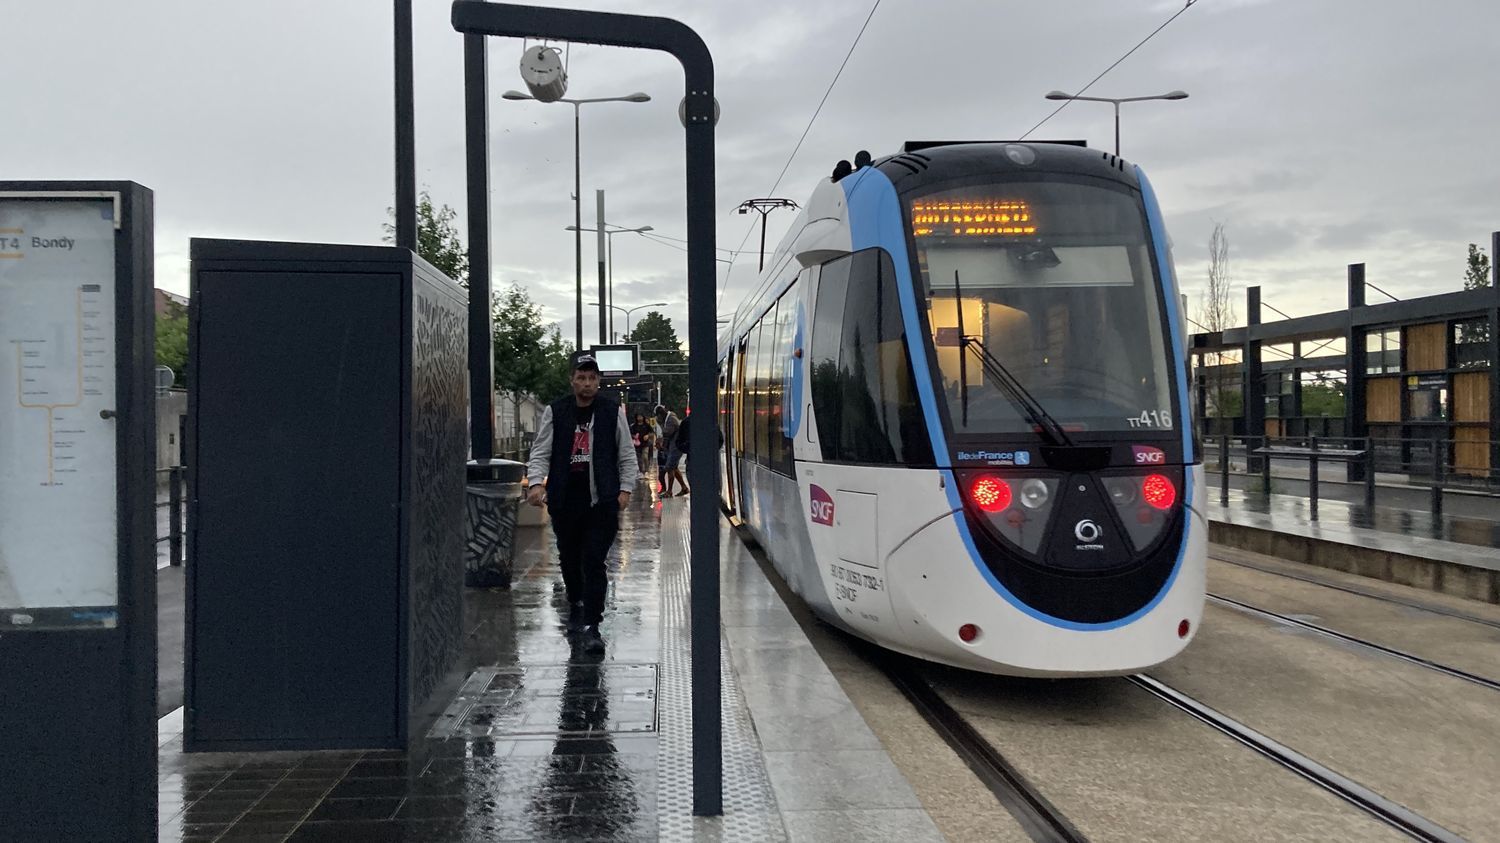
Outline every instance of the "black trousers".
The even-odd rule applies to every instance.
[[[560,563],[569,605],[583,602],[586,623],[596,624],[602,621],[608,585],[605,560],[619,529],[619,509],[617,500],[607,499],[594,506],[565,503],[549,511],[557,542]]]

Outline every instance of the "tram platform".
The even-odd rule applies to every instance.
[[[403,751],[183,753],[181,708],[159,720],[160,841],[259,840],[269,841],[714,840],[815,841],[893,839],[914,843],[944,839],[909,783],[868,727],[761,570],[726,525],[722,529],[723,818],[691,816],[688,500],[647,501],[631,504],[609,562],[613,579],[603,631],[608,651],[601,658],[572,651],[561,632],[566,610],[550,528],[520,530],[515,583],[510,590],[467,590],[464,666],[468,679],[430,729]]]
[[[1210,542],[1489,603],[1500,603],[1500,523],[1490,520],[1399,509],[1327,499],[1319,500],[1315,519],[1306,497],[1230,490],[1228,506],[1221,504],[1216,490],[1205,503],[1205,514],[1210,524]]]

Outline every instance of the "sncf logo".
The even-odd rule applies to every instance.
[[[1149,446],[1133,445],[1132,450],[1134,461],[1136,465],[1159,465],[1165,463],[1165,454],[1161,449]]]
[[[811,519],[815,523],[832,526],[833,522],[835,506],[833,501],[826,491],[817,485],[811,485],[810,490],[811,497],[810,510]]]

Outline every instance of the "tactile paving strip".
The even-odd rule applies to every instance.
[[[659,839],[667,843],[674,841],[787,841],[746,703],[733,671],[727,646],[720,637],[722,704],[723,817],[701,818],[692,816],[692,741],[689,603],[690,596],[689,507],[683,506],[675,519],[663,518],[663,544],[680,546],[678,553],[663,553],[659,567],[662,580],[662,647],[660,684],[659,797]]]

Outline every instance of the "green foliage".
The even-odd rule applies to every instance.
[[[681,351],[681,341],[675,331],[671,319],[656,311],[651,311],[639,320],[626,338],[626,342],[637,343],[641,345],[644,368],[649,369],[668,366],[674,371],[683,371],[688,357]],[[661,374],[654,377],[662,383],[662,402],[680,415],[685,407],[688,399],[687,374]]]
[[[1301,398],[1302,416],[1307,417],[1323,417],[1340,418],[1344,417],[1346,408],[1344,383],[1328,381],[1326,382],[1303,383],[1301,389]]]
[[[540,306],[534,302],[523,288],[513,283],[502,293],[493,310],[494,373],[497,389],[514,392],[518,391],[533,394],[543,401],[550,401],[569,392],[569,366],[572,345],[563,341],[557,324],[545,326]]]
[[[188,314],[186,308],[174,301],[166,302],[166,313],[156,318],[155,327],[155,353],[156,365],[169,366],[175,374],[174,387],[186,387],[186,367],[188,352]]]
[[[1464,290],[1470,290],[1488,288],[1490,284],[1491,260],[1477,245],[1470,243],[1468,247],[1467,267],[1464,279]],[[1488,344],[1490,340],[1490,332],[1488,322],[1484,320],[1471,320],[1460,324],[1458,342],[1463,345],[1476,344]],[[1470,368],[1479,361],[1460,361],[1460,367]]]
[[[468,262],[467,253],[455,224],[456,210],[445,204],[436,209],[428,191],[424,189],[420,194],[417,211],[418,239],[418,255],[463,286],[468,286]],[[391,244],[395,241],[395,228],[393,223],[386,223],[383,227],[385,232],[384,241]],[[394,209],[388,208],[388,213],[394,220]]]
[[[1464,279],[1464,290],[1470,290],[1490,287],[1491,260],[1476,244],[1470,243],[1468,247],[1467,266]]]

